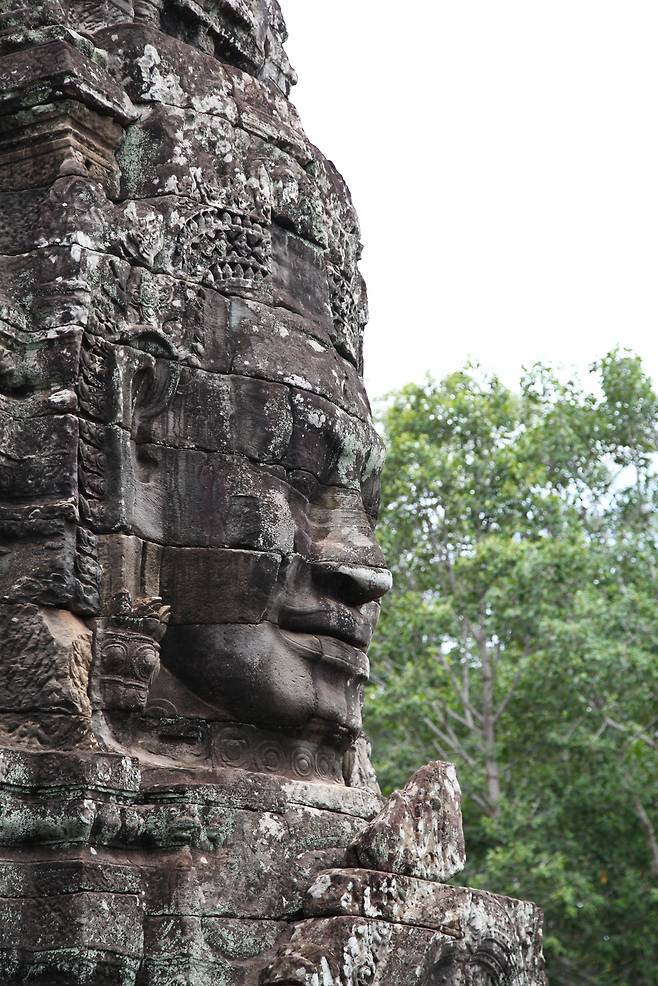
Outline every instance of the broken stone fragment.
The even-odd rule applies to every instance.
[[[413,776],[404,789],[393,794],[377,817],[360,835],[351,846],[350,853],[354,864],[364,868],[438,882],[447,880],[463,869],[465,862],[465,850],[461,811],[461,792],[454,765],[436,762],[423,767]]]
[[[77,617],[65,610],[38,607],[33,605],[3,605],[0,610],[0,710],[4,712],[17,712],[23,710],[91,716],[91,708],[87,692],[91,659],[91,632]]]

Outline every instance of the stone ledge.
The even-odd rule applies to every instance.
[[[31,47],[25,47],[0,57],[0,116],[65,99],[73,99],[104,115],[109,115],[125,126],[137,119],[137,114],[129,99],[105,69],[92,60],[88,55],[89,43],[68,31],[65,39],[59,38]]]

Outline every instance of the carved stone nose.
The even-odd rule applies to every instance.
[[[392,574],[388,569],[353,565],[328,561],[314,561],[313,566],[313,578],[317,585],[330,589],[333,596],[350,605],[362,605],[380,600],[392,587],[393,581]]]

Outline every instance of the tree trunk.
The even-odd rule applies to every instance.
[[[482,706],[483,718],[482,726],[483,734],[487,796],[490,807],[490,813],[493,818],[497,815],[500,798],[500,774],[496,746],[496,714],[494,696],[495,672],[495,659],[485,640],[480,640],[480,655],[482,671],[483,691],[483,702]]]

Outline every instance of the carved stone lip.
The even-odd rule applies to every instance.
[[[370,665],[367,656],[363,651],[340,640],[329,636],[323,636],[280,629],[281,638],[293,649],[302,656],[333,665],[342,671],[365,680],[369,678]]]
[[[319,607],[309,609],[286,608],[282,613],[280,620],[281,627],[288,631],[331,637],[361,651],[365,650],[371,642],[374,627],[370,621],[357,619],[354,613],[346,607],[334,608]]]

